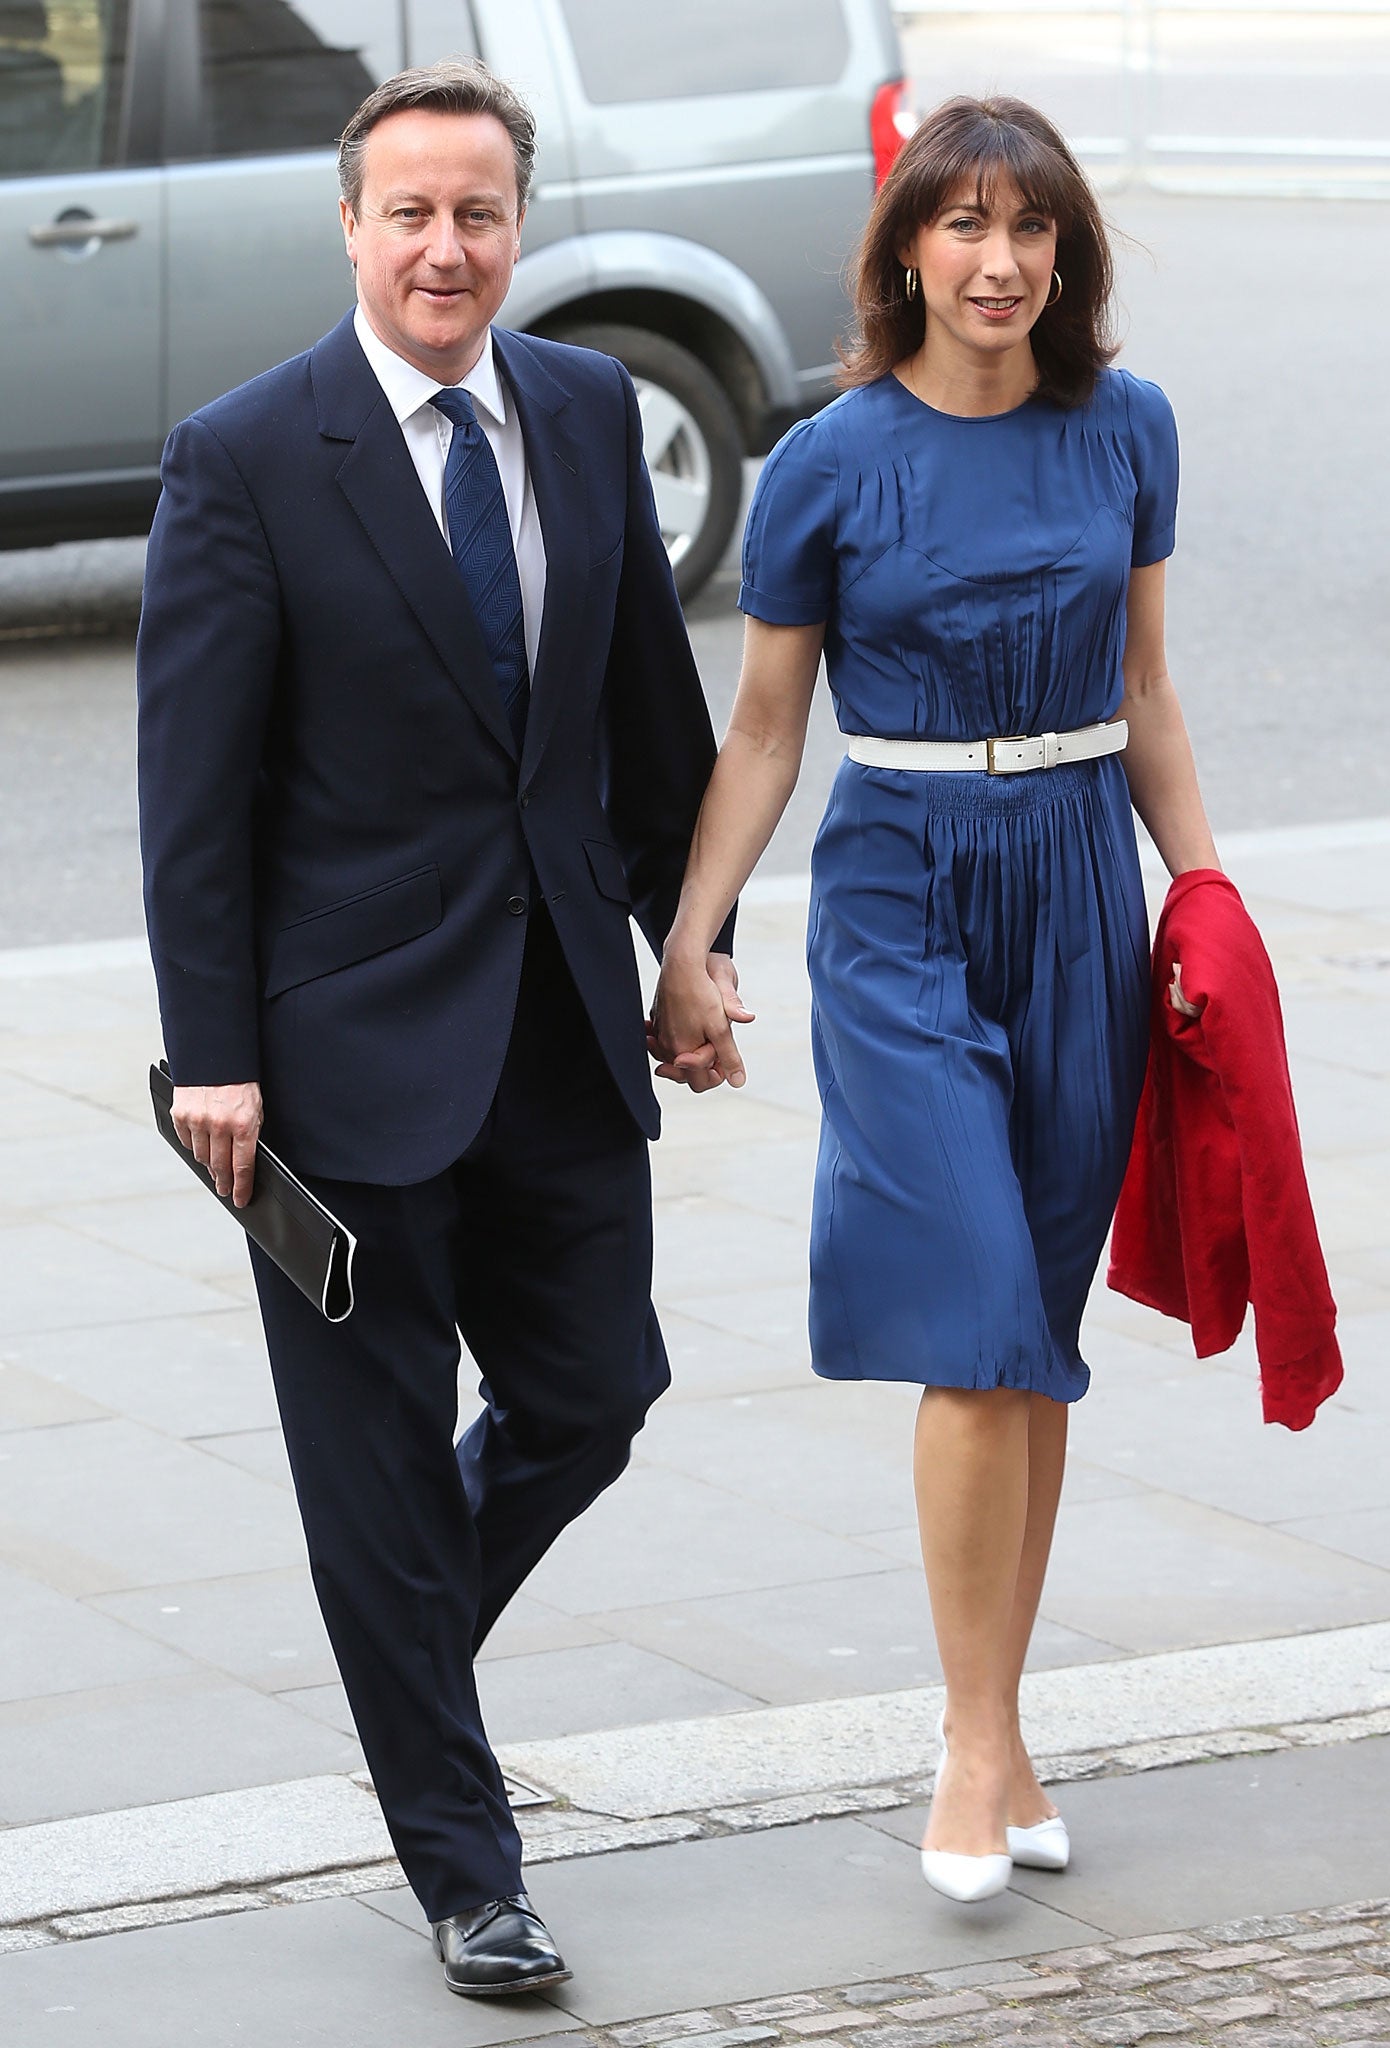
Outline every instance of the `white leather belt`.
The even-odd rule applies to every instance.
[[[845,735],[849,757],[863,766],[920,771],[978,771],[996,775],[1022,773],[1097,758],[1124,750],[1128,735],[1127,721],[1120,719],[1067,732],[995,737],[976,741],[906,740],[854,734]]]

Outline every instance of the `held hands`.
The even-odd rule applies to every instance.
[[[256,1082],[223,1086],[174,1087],[171,1119],[182,1143],[210,1173],[220,1197],[231,1194],[235,1207],[245,1207],[253,1192],[256,1143],[263,1119],[261,1090]]]
[[[708,1091],[726,1080],[735,1088],[743,1086],[746,1076],[730,1024],[754,1022],[754,1014],[739,998],[737,972],[731,956],[713,952],[704,959],[691,962],[672,955],[664,960],[648,1024],[648,1046],[660,1078],[688,1085],[696,1093]]]

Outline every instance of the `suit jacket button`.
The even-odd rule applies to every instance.
[[[510,914],[517,916],[524,914],[527,908],[526,899],[518,895],[514,895],[508,899],[507,908]]]

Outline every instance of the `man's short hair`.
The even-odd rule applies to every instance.
[[[344,129],[337,154],[341,195],[355,214],[359,208],[364,177],[366,143],[372,129],[385,118],[399,111],[418,109],[453,114],[488,114],[504,125],[513,143],[519,213],[526,205],[532,179],[536,149],[535,119],[528,105],[516,90],[498,77],[478,58],[448,58],[431,65],[407,69],[382,82],[360,105]]]

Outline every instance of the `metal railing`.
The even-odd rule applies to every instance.
[[[1390,0],[1339,0],[1337,5],[1292,5],[1289,0],[1226,0],[1216,7],[1193,0],[1073,0],[1064,8],[1028,0],[921,0],[895,8],[921,100],[952,90],[1011,90],[1054,110],[1099,182],[1177,191],[1390,198]]]

